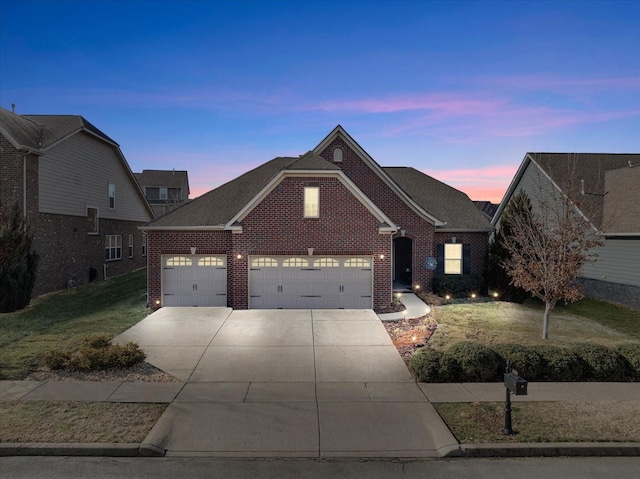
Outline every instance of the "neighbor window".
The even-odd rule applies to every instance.
[[[462,274],[463,254],[463,249],[461,243],[448,243],[444,245],[444,274]]]
[[[132,235],[127,235],[129,236],[128,241],[129,239],[128,252],[128,256],[129,258],[133,258],[134,254],[134,236]]]
[[[118,260],[122,259],[122,235],[105,235],[105,257],[106,261]]]
[[[142,256],[146,256],[147,252],[147,235],[145,234],[143,235],[142,250]]]
[[[304,187],[304,217],[311,218],[315,218],[319,217],[319,187]]]
[[[115,208],[115,188],[116,190],[115,184],[109,183],[108,186],[108,206],[111,210]]]
[[[159,188],[159,198],[162,199],[166,200],[168,197],[168,189],[164,187],[160,187],[162,188]]]
[[[98,209],[99,208],[87,207],[87,230],[88,234],[93,235],[98,234],[99,232]]]

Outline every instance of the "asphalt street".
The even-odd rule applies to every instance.
[[[640,468],[640,457],[601,458],[585,457],[563,458],[484,459],[439,459],[415,461],[404,460],[310,459],[233,459],[143,458],[25,457],[0,457],[0,478],[5,479],[49,479],[54,478],[77,479],[142,479],[147,478],[160,479],[182,477],[193,479],[205,478],[212,479],[279,479],[300,478],[319,479],[350,478],[385,479],[389,478],[426,479],[514,479],[555,479],[637,479]]]

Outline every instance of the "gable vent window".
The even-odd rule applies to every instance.
[[[99,233],[99,225],[98,208],[87,207],[87,233],[90,235],[95,235]]]
[[[319,187],[304,187],[304,218],[319,218]]]
[[[108,186],[108,205],[109,209],[115,209],[115,191],[116,189],[115,184],[109,183]]]
[[[338,163],[343,161],[343,151],[342,149],[338,147],[333,150],[333,162]]]

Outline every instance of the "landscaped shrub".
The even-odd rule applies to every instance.
[[[584,368],[582,362],[578,356],[568,349],[547,345],[534,346],[534,350],[542,357],[543,363],[543,371],[542,376],[546,379],[552,381],[578,381],[583,379]]]
[[[619,381],[624,379],[626,374],[625,359],[615,351],[603,345],[587,343],[581,343],[573,346],[572,350],[580,359],[583,363],[585,371],[585,378],[600,381]]]
[[[495,380],[503,370],[500,359],[497,353],[482,344],[468,341],[462,341],[453,345],[443,353],[443,356],[456,362],[461,369],[461,381],[486,381]]]
[[[53,351],[45,355],[45,364],[51,369],[66,369],[81,371],[102,370],[112,368],[124,368],[129,367],[144,360],[146,356],[137,344],[130,342],[123,345],[114,345],[106,335],[95,335],[83,338],[80,348],[75,350],[61,351]]]
[[[410,369],[418,381],[425,382],[449,382],[458,381],[460,376],[459,365],[449,357],[438,351],[431,348],[425,347],[416,352],[411,358],[410,365]]]
[[[543,370],[543,361],[541,356],[533,349],[526,346],[515,344],[497,344],[490,347],[500,356],[502,364],[506,367],[506,361],[510,361],[510,366],[518,372],[518,375],[529,381],[538,379],[541,375]]]
[[[615,351],[622,356],[626,361],[626,372],[627,376],[635,380],[640,380],[640,343],[627,343],[618,346]]]
[[[478,294],[483,290],[484,280],[481,275],[436,275],[433,280],[433,289],[434,293],[443,296],[448,294],[454,296],[468,296],[472,293]]]

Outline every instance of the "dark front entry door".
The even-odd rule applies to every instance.
[[[412,285],[412,239],[405,237],[399,237],[394,240],[394,280],[407,285]]]

